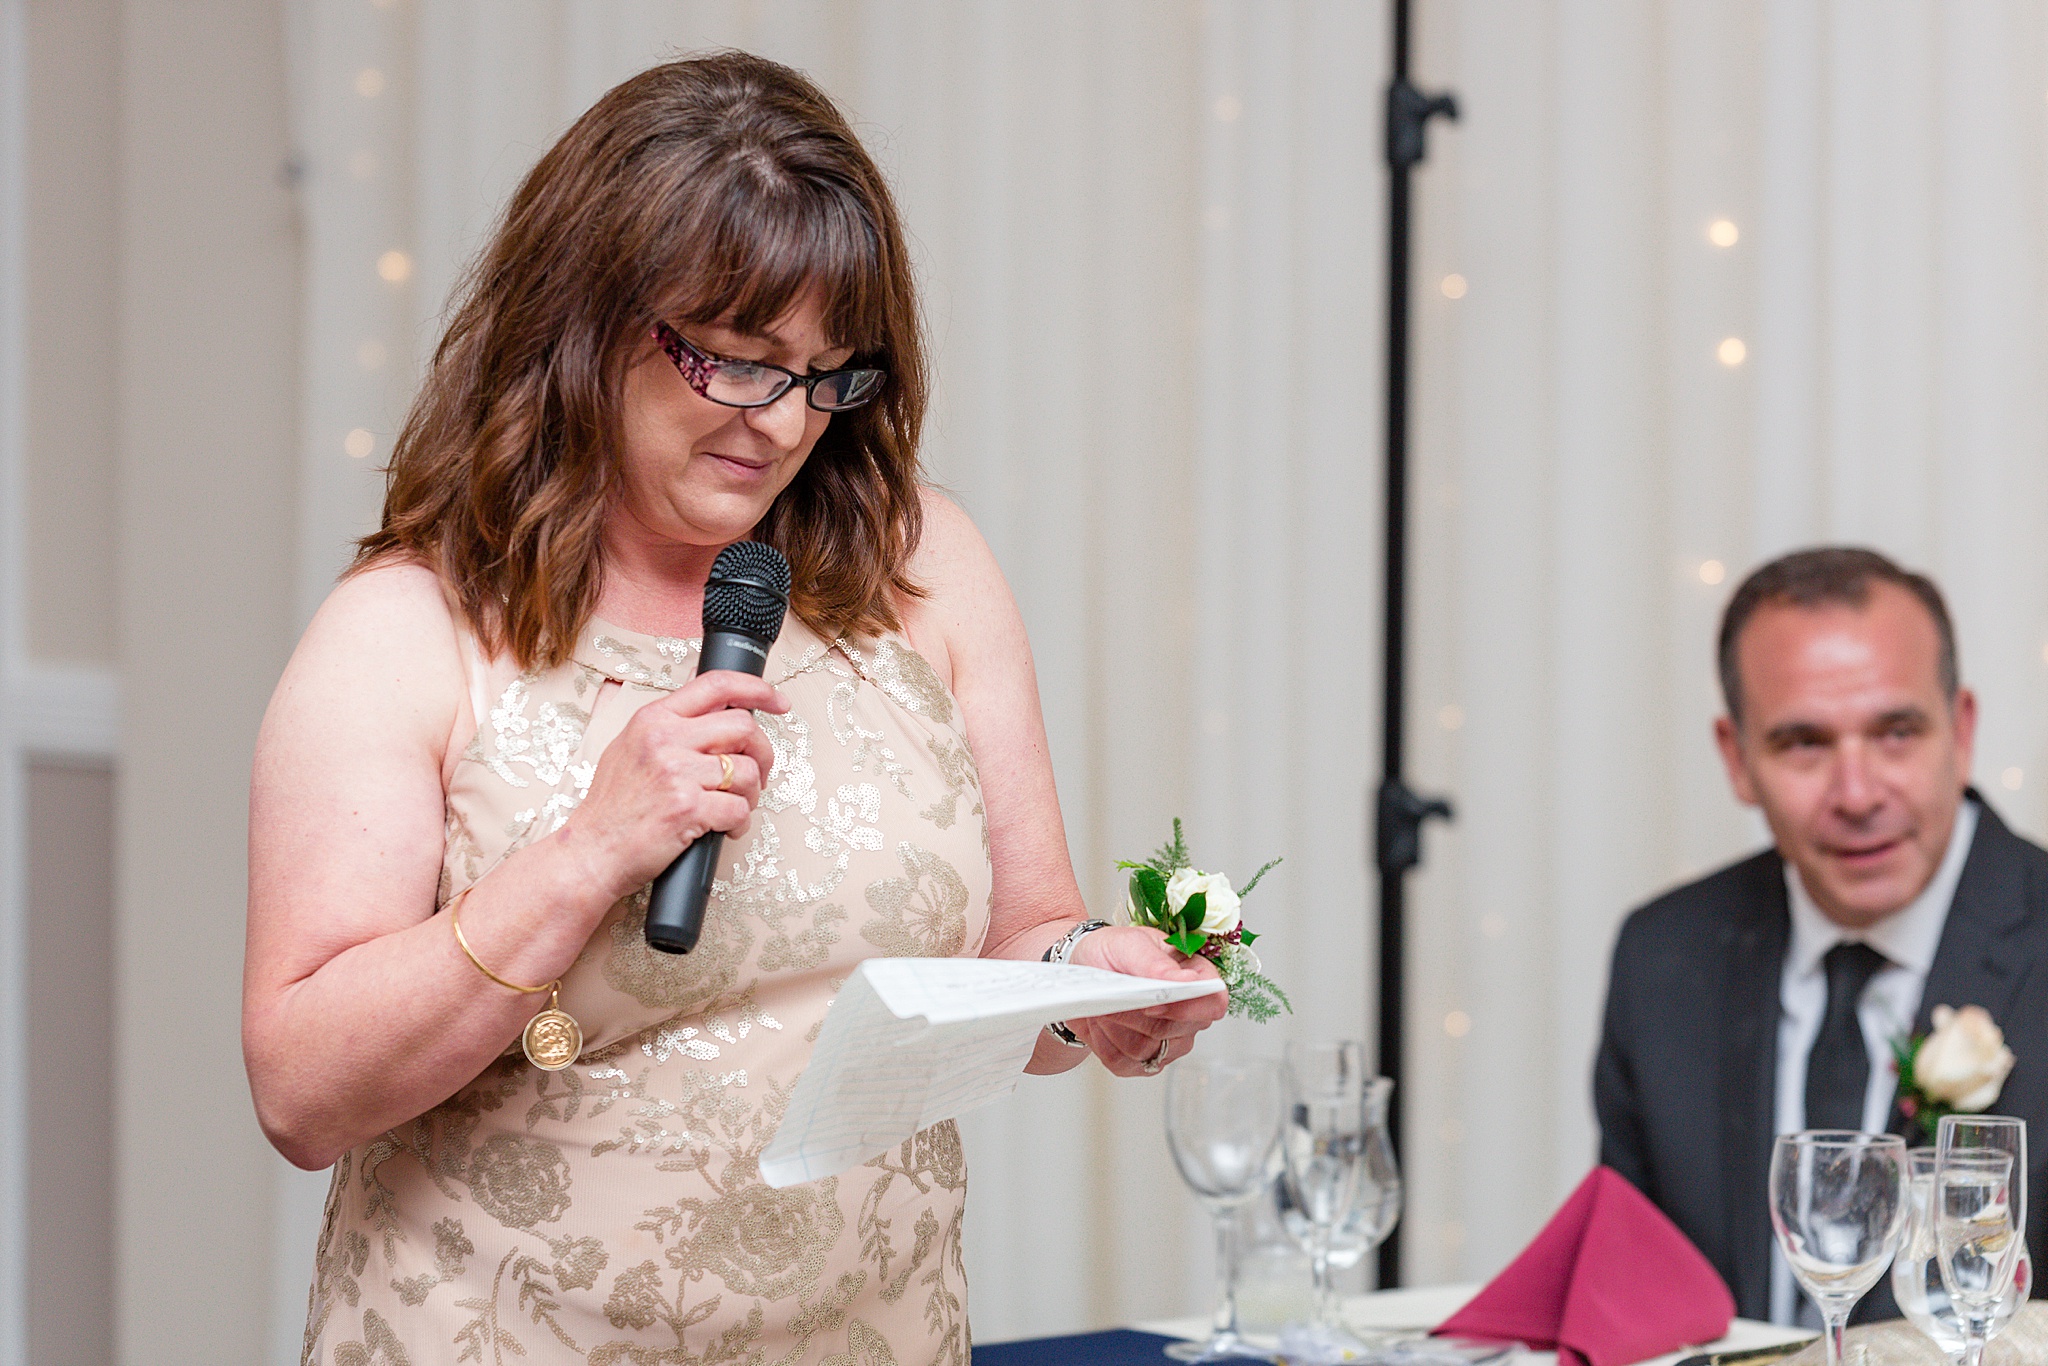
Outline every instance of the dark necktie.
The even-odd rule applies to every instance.
[[[1858,1014],[1860,998],[1871,977],[1890,963],[1882,954],[1865,944],[1843,942],[1830,949],[1823,960],[1827,979],[1827,1001],[1822,1023],[1808,1058],[1805,1088],[1805,1128],[1812,1129],[1861,1130],[1871,1066]]]

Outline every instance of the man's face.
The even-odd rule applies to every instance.
[[[1811,609],[1773,602],[1755,612],[1736,641],[1743,716],[1739,727],[1725,717],[1716,721],[1716,737],[1735,792],[1743,802],[1762,808],[1782,855],[1796,867],[1809,894],[1829,918],[1848,928],[1863,928],[1905,907],[1928,885],[1945,853],[1970,770],[1976,711],[1973,694],[1961,689],[1951,703],[1940,684],[1938,631],[1927,609],[1905,588],[1876,581],[1863,608],[1831,603]]]

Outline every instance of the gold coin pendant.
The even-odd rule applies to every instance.
[[[559,1008],[559,991],[551,994],[550,1005],[530,1020],[522,1035],[522,1046],[526,1057],[535,1067],[552,1072],[561,1070],[574,1063],[582,1048],[582,1034],[579,1023],[570,1015]]]

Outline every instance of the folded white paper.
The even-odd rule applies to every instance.
[[[898,1145],[921,1129],[1001,1097],[1014,1089],[1044,1024],[1130,1010],[1224,991],[1218,979],[1174,983],[1079,966],[996,959],[882,958],[863,961],[830,1007],[808,1065],[798,1079],[778,1131],[759,1159],[763,1179],[775,1188],[836,1175]]]

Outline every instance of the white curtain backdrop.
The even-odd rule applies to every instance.
[[[1752,846],[1760,828],[1729,800],[1708,746],[1713,618],[1734,580],[1765,555],[1819,538],[1868,541],[1938,574],[1956,601],[1966,672],[1986,701],[1979,778],[2008,817],[2039,834],[2048,779],[2048,404],[2042,384],[2044,187],[2048,187],[2048,15],[2032,3],[1850,0],[1424,0],[1417,71],[1464,103],[1420,174],[1414,773],[1459,800],[1459,824],[1431,832],[1412,907],[1409,1280],[1464,1279],[1500,1267],[1593,1160],[1587,1074],[1613,927],[1630,904]],[[309,613],[378,507],[378,475],[451,282],[515,182],[558,131],[614,81],[672,53],[739,45],[804,67],[841,100],[896,183],[922,271],[939,375],[929,466],[989,535],[1031,623],[1072,850],[1094,905],[1114,901],[1113,860],[1147,849],[1183,814],[1203,859],[1242,873],[1275,852],[1289,859],[1251,902],[1302,1015],[1230,1045],[1276,1050],[1282,1037],[1365,1033],[1373,1009],[1366,793],[1376,775],[1384,11],[1348,0],[1071,0],[1027,6],[954,0],[291,0],[308,275],[301,467],[302,604]],[[970,1123],[972,1315],[983,1339],[1199,1310],[1209,1294],[1206,1223],[1175,1178],[1160,1135],[1159,1087],[1083,1073],[1026,1087]],[[317,1183],[284,1177],[277,1340],[296,1342]]]
[[[1761,843],[1761,825],[1733,804],[1707,738],[1717,708],[1710,644],[1719,608],[1742,574],[1769,555],[1818,540],[1869,543],[1940,579],[1957,614],[1964,674],[1984,700],[1976,778],[1999,811],[2036,839],[2048,820],[2048,386],[2042,364],[2048,314],[2048,10],[2030,1],[1600,0],[1505,4],[1425,6],[1420,70],[1458,89],[1466,115],[1423,174],[1420,632],[1415,727],[1423,774],[1461,799],[1460,820],[1419,881],[1412,1232],[1417,1276],[1487,1274],[1512,1255],[1593,1159],[1588,1077],[1612,934],[1627,907]]]

